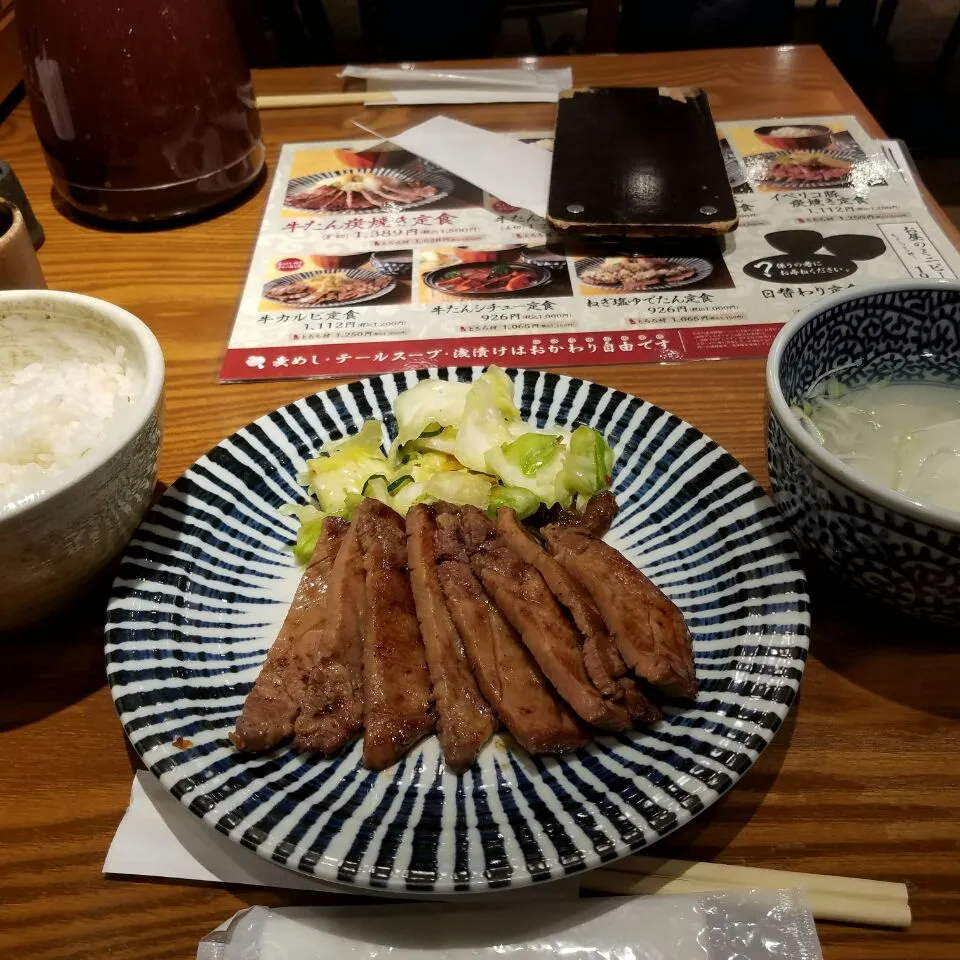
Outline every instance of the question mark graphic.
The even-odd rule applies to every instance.
[[[774,265],[769,261],[763,260],[761,261],[757,261],[754,265],[757,270],[763,269],[764,275],[767,279],[771,279],[771,272]]]

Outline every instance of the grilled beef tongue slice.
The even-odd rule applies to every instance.
[[[472,571],[461,538],[459,511],[455,509],[438,510],[435,543],[439,563],[438,575],[448,610],[461,638],[480,690],[519,745],[531,753],[561,753],[581,748],[587,741],[587,734],[575,716],[550,688],[538,666],[515,632],[488,596]]]
[[[328,517],[323,524],[318,542],[297,588],[292,602],[276,639],[269,651],[259,675],[247,696],[235,729],[230,738],[237,748],[245,752],[255,753],[267,751],[292,735],[313,656],[318,627],[324,622],[328,598],[328,586],[333,566],[346,531],[346,522]]]
[[[683,616],[673,603],[618,551],[606,543],[572,529],[548,526],[541,531],[554,557],[592,596],[624,660],[639,676],[670,694],[693,698],[697,691],[691,641]]]
[[[406,517],[407,548],[411,584],[437,710],[437,732],[446,763],[455,770],[465,770],[473,764],[481,748],[495,731],[497,724],[493,711],[480,693],[464,651],[460,636],[447,608],[437,569],[435,539],[436,526],[435,511],[423,503],[410,508]]]
[[[599,538],[604,536],[609,530],[618,511],[618,507],[614,496],[609,490],[591,497],[583,511],[568,510],[556,505],[548,510],[544,510],[542,514],[538,513],[536,526],[541,527],[548,524],[574,528],[580,531]]]
[[[371,769],[385,769],[399,760],[415,743],[434,730],[436,720],[432,700],[430,680],[407,567],[406,533],[403,520],[395,511],[376,500],[366,499],[359,506],[354,519],[363,553],[366,593],[363,639],[364,741],[363,749],[364,765]]]
[[[466,506],[460,511],[463,536],[472,569],[505,617],[517,631],[545,675],[560,695],[582,719],[599,728],[612,731],[621,731],[631,727],[631,718],[623,707],[604,698],[587,676],[581,649],[582,641],[553,596],[542,576],[514,553],[492,523],[476,507]]]
[[[363,614],[365,603],[365,572],[356,524],[352,524],[334,562],[328,590],[327,613],[324,624],[317,629],[313,664],[306,682],[299,715],[294,725],[295,744],[300,749],[320,752],[329,756],[338,752],[363,730]]]
[[[587,675],[605,697],[623,706],[634,720],[651,723],[661,718],[661,711],[642,692],[633,678],[627,675],[627,668],[607,630],[599,610],[586,589],[568,573],[528,532],[511,508],[500,508],[497,515],[497,527],[512,551],[538,571],[555,597],[569,612],[583,640],[582,654]]]

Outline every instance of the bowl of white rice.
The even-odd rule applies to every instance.
[[[0,291],[0,632],[25,626],[62,607],[123,550],[149,504],[155,484],[160,439],[164,362],[157,340],[146,325],[122,308],[87,296],[58,291]]]
[[[830,146],[833,140],[833,133],[830,127],[823,125],[802,123],[796,124],[783,124],[759,127],[754,130],[756,137],[767,145],[778,150],[821,149]]]

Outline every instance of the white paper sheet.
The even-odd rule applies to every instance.
[[[387,139],[410,152],[444,168],[501,200],[541,216],[546,216],[552,158],[552,153],[535,145],[524,143],[511,136],[484,130],[444,116],[438,116]]]
[[[269,886],[279,888],[345,893],[344,887],[325,884],[271,863],[213,830],[168,793],[149,771],[138,771],[133,782],[129,806],[114,837],[103,866],[103,873],[161,877],[195,881]]]
[[[103,866],[104,874],[157,877],[214,883],[266,886],[281,889],[313,890],[319,893],[364,896],[391,896],[380,891],[367,892],[361,889],[315,880],[270,862],[213,830],[168,793],[150,771],[138,771],[133,782],[129,806],[112,841]],[[457,901],[495,901],[520,897],[537,900],[576,899],[579,895],[579,882],[574,878],[535,887],[500,893],[452,897]]]

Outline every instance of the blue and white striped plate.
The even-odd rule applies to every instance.
[[[618,452],[613,485],[621,510],[608,537],[680,606],[693,634],[700,692],[697,703],[668,705],[666,718],[655,727],[623,735],[599,735],[585,749],[563,757],[529,757],[496,736],[469,771],[459,776],[445,770],[435,738],[429,738],[392,769],[377,773],[363,769],[359,742],[332,761],[284,747],[257,758],[236,753],[227,738],[300,578],[290,550],[296,523],[277,508],[303,496],[295,476],[323,442],[355,431],[364,418],[379,417],[394,431],[391,402],[401,391],[427,375],[470,380],[480,369],[445,369],[376,377],[303,398],[261,418],[218,444],[167,490],[133,539],[114,584],[106,631],[107,674],[126,734],[168,791],[213,827],[268,859],[325,880],[402,893],[476,892],[555,879],[597,866],[647,846],[704,811],[749,769],[782,722],[797,692],[807,650],[809,618],[805,579],[793,547],[774,506],[744,468],[696,429],[644,401],[592,383],[532,370],[514,372],[522,415],[540,425],[588,423],[605,433]]]

